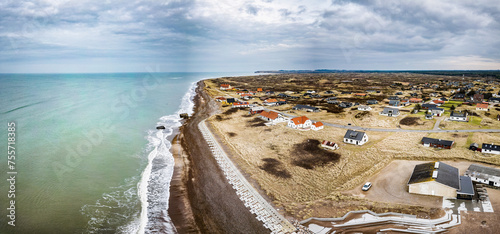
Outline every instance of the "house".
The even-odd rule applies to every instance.
[[[249,93],[244,93],[240,94],[240,97],[245,98],[249,98],[253,96],[253,94]]]
[[[215,100],[219,102],[223,102],[227,100],[226,99],[225,97],[217,97]]]
[[[257,88],[257,92],[263,92],[263,88]]]
[[[442,108],[436,108],[438,107],[430,109],[428,110],[432,113],[431,114],[436,116],[439,117],[444,113],[444,109]]]
[[[228,90],[232,89],[231,85],[227,84],[221,84],[220,86],[220,90]]]
[[[276,93],[273,91],[266,91],[266,93],[264,94],[269,95],[273,95]]]
[[[489,111],[489,104],[487,103],[479,103],[477,104],[476,105],[476,110],[481,111]]]
[[[262,103],[265,105],[269,106],[273,106],[277,104],[278,100],[276,99],[267,99]]]
[[[311,125],[311,129],[316,131],[319,130],[323,129],[324,127],[323,123],[321,122],[315,122]]]
[[[437,105],[433,104],[423,104],[421,105],[422,109],[427,109],[425,110],[433,108],[437,108]]]
[[[307,105],[301,105],[299,104],[292,108],[294,110],[299,110],[311,112],[319,112],[320,110],[320,109],[316,107],[312,107]]]
[[[454,141],[445,140],[437,139],[433,138],[423,137],[421,141],[422,145],[426,147],[432,147],[440,149],[451,149],[454,143]]]
[[[450,114],[450,116],[449,120],[454,121],[461,121],[468,122],[468,117],[466,116],[468,116],[467,112],[454,112],[453,110]]]
[[[327,103],[330,104],[338,104],[341,102],[337,100],[328,100]]]
[[[365,105],[360,105],[359,107],[358,105],[358,110],[365,111],[370,111],[373,109],[369,106]]]
[[[283,93],[278,94],[277,96],[282,98],[286,98],[290,97],[290,95]]]
[[[337,145],[336,143],[324,140],[321,145],[321,147],[322,147],[333,150],[339,149],[338,143]]]
[[[364,144],[368,141],[368,137],[366,133],[364,132],[357,131],[353,130],[347,130],[346,135],[345,133],[343,142],[346,143],[357,145],[362,145]]]
[[[376,100],[369,100],[368,99],[367,104],[370,105],[378,104],[378,101]]]
[[[464,174],[466,176],[471,178],[471,180],[477,182],[485,184],[492,186],[500,187],[500,169],[489,167],[479,165],[475,164],[471,164],[467,170]]]
[[[368,95],[365,93],[355,93],[354,96],[366,97]]]
[[[306,93],[313,94],[317,92],[313,90],[307,90]]]
[[[399,116],[400,113],[398,109],[386,107],[386,109],[385,107],[381,113],[380,111],[380,115],[384,115],[390,117],[395,117]]]
[[[301,117],[296,117],[289,120],[287,126],[295,129],[299,129],[301,128],[303,129],[310,128],[312,124],[312,121],[308,118],[305,116],[299,116]]]
[[[445,102],[441,100],[440,100],[436,99],[438,100],[433,100],[430,102],[428,103],[430,104],[434,104],[438,106],[440,106],[444,104]]]
[[[389,106],[398,107],[400,106],[400,101],[398,100],[390,100],[389,102]]]
[[[403,95],[403,93],[401,92],[396,92],[395,95]]]
[[[402,99],[400,102],[400,106],[406,106],[410,105],[409,99]]]
[[[343,102],[339,104],[339,107],[344,108],[348,108],[353,106],[353,103],[349,102]]]
[[[475,93],[471,99],[476,102],[483,102],[484,96],[485,95],[481,94],[476,93],[476,95]]]
[[[341,94],[350,94],[353,92],[347,91],[342,91]]]
[[[250,114],[255,114],[260,113],[264,111],[264,108],[260,106],[255,106],[257,107],[251,107],[249,113]]]
[[[408,182],[409,189],[409,193],[416,194],[438,196],[444,197],[472,199],[474,195],[474,188],[471,180],[465,176],[460,176],[458,168],[456,168],[441,162],[430,162],[428,163],[416,165]]]
[[[227,98],[223,103],[223,104],[230,105],[231,105],[236,102],[235,98]]]
[[[399,100],[400,98],[396,96],[391,96],[387,99],[390,100]]]
[[[247,102],[236,102],[234,103],[233,103],[231,108],[244,108],[249,107],[249,103]]]
[[[445,102],[449,100],[448,99],[444,97],[443,97],[438,100],[440,100]]]
[[[482,146],[482,153],[499,154],[500,154],[500,145],[489,144],[483,143]]]
[[[465,94],[463,93],[459,93],[455,94],[452,98],[452,99],[457,100],[461,100],[465,99]]]
[[[433,116],[435,115],[431,114],[426,114],[425,117],[425,119],[429,119],[427,120],[433,119]]]
[[[476,151],[478,151],[479,147],[477,143],[471,143],[469,147],[469,150]]]
[[[284,117],[280,114],[274,111],[262,111],[259,115],[258,117],[271,123],[274,124],[285,121]]]

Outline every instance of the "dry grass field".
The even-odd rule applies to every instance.
[[[342,142],[346,130],[328,127],[318,131],[302,131],[289,128],[283,123],[267,127],[254,115],[249,115],[247,110],[227,111],[230,107],[222,107],[222,113],[208,118],[215,131],[232,151],[233,159],[241,169],[257,182],[277,206],[285,208],[288,214],[299,219],[311,217],[333,217],[343,215],[345,211],[359,209],[369,209],[379,212],[390,211],[437,216],[441,214],[439,210],[398,203],[377,202],[354,196],[343,192],[357,188],[364,183],[367,178],[377,173],[393,160],[460,160],[500,165],[500,156],[484,155],[467,149],[471,142],[500,143],[500,133],[408,133],[366,132],[370,140],[363,146],[350,145]],[[422,114],[410,114],[411,107],[402,108],[403,112],[397,117],[389,117],[378,115],[385,105],[380,104],[367,114],[359,115],[360,111],[347,108],[341,113],[328,113],[324,110],[317,113],[294,111],[287,112],[297,116],[304,115],[314,120],[345,125],[349,124],[366,127],[414,129],[432,129],[436,120],[425,120]],[[226,95],[237,97],[233,92],[220,92],[217,88],[220,83],[225,83],[254,90],[259,87],[276,90],[297,90],[296,75],[269,75],[270,80],[277,79],[273,82],[256,84],[260,77],[249,77],[242,82],[237,78],[226,78],[205,81],[208,87],[216,88],[207,90],[213,97]],[[361,79],[343,77],[333,80],[328,78],[329,74],[321,74],[319,78],[311,75],[312,83],[305,79],[303,83],[304,89],[313,88],[317,91],[335,89],[335,91],[352,88],[353,82],[362,91],[359,87],[379,87],[382,92],[393,92],[388,87],[399,75],[391,74],[392,78],[386,81],[374,78],[372,82],[366,83]],[[424,147],[420,144],[422,137],[431,137],[456,141],[452,150],[441,150]],[[319,142],[325,140],[339,143],[340,149],[332,152],[319,148]],[[468,129],[470,123],[457,123],[465,126],[456,126],[452,123],[443,121],[446,129]],[[411,125],[401,125],[400,121],[406,117],[415,117]],[[272,107],[286,112],[294,105],[288,104],[283,106]],[[401,75],[408,82],[417,81]],[[352,83],[342,83],[343,79],[352,80]],[[489,127],[500,128],[496,122]],[[280,83],[279,87],[274,87],[274,83]],[[249,101],[261,102],[257,98]],[[481,112],[480,117],[488,118]]]

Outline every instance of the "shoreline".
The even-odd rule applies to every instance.
[[[176,162],[170,190],[169,208],[168,212],[171,219],[179,233],[265,233],[269,232],[244,205],[226,179],[212,155],[197,126],[200,121],[207,118],[220,110],[217,104],[204,90],[204,80],[198,82],[194,99],[195,105],[193,115],[183,123],[179,130],[179,134],[172,140],[172,153]]]

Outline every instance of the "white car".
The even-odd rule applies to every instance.
[[[368,182],[364,184],[362,188],[363,191],[366,191],[370,189],[372,185],[372,183],[370,182]]]

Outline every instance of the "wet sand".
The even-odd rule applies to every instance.
[[[248,209],[236,195],[235,191],[227,181],[218,166],[200,132],[197,125],[202,120],[217,112],[219,106],[203,90],[204,84],[200,80],[195,97],[195,114],[180,128],[180,134],[173,142],[180,141],[184,153],[175,150],[181,150],[179,146],[172,148],[176,162],[171,188],[171,192],[169,214],[179,233],[269,233]]]

